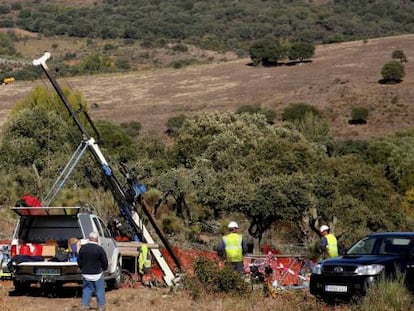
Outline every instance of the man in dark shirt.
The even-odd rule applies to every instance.
[[[91,232],[89,235],[89,242],[81,247],[78,255],[77,262],[81,270],[83,279],[81,308],[85,309],[89,309],[89,306],[92,295],[95,291],[98,307],[98,311],[104,311],[106,303],[105,298],[105,282],[103,276],[103,272],[108,268],[108,262],[106,254],[103,248],[98,243],[99,236],[97,232]]]

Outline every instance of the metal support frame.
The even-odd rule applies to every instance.
[[[154,243],[152,236],[135,210],[135,203],[131,204],[126,198],[125,192],[121,185],[113,174],[112,170],[101,151],[96,140],[90,134],[87,128],[78,116],[81,112],[92,129],[93,134],[99,139],[99,134],[92,121],[81,105],[77,111],[73,109],[56,80],[49,71],[46,61],[52,56],[49,52],[45,52],[42,57],[33,61],[33,65],[41,67],[56,91],[59,97],[69,113],[69,114],[84,137],[84,141],[82,142],[85,146],[82,152],[72,165],[66,165],[70,166],[69,173],[72,171],[86,147],[88,147],[96,161],[100,164],[112,193],[119,206],[119,208],[126,221],[130,223],[136,231],[142,231],[142,236],[147,243]],[[151,249],[152,254],[158,264],[164,273],[163,278],[167,286],[170,286],[174,284],[175,275],[163,256],[159,249]],[[181,267],[180,263],[168,241],[165,238],[156,223],[152,223],[157,233],[176,263],[179,270]],[[59,186],[63,186],[64,180]],[[144,206],[144,213],[146,211]]]
[[[69,161],[60,174],[46,195],[42,200],[42,204],[45,206],[50,206],[51,203],[56,197],[64,185],[66,181],[78,163],[88,147],[88,145],[82,142],[78,147],[72,156]],[[82,147],[83,144],[83,149]]]

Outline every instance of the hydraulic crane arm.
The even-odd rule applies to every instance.
[[[155,243],[136,212],[135,207],[145,190],[144,186],[138,183],[138,179],[131,175],[125,165],[121,165],[121,171],[127,179],[127,189],[124,189],[114,174],[111,168],[100,149],[98,143],[93,136],[99,137],[99,133],[89,116],[79,102],[79,107],[76,111],[67,99],[64,93],[54,77],[49,70],[46,61],[52,56],[48,51],[42,57],[33,61],[33,65],[40,66],[53,86],[59,97],[69,113],[69,115],[80,131],[83,137],[83,141],[87,146],[95,160],[100,166],[110,189],[119,207],[120,213],[124,220],[134,231],[134,238],[139,237],[148,243]],[[181,271],[181,264],[171,245],[164,235],[162,231],[158,226],[151,213],[144,205],[143,210],[148,219],[174,261],[178,271]],[[165,274],[166,267],[162,267],[166,263],[159,251],[155,248],[152,252]],[[169,286],[174,277],[171,271],[168,270],[164,278]],[[85,125],[79,115],[82,115],[88,124]],[[131,201],[131,195],[127,196],[126,191],[134,194]]]

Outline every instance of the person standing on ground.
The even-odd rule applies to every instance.
[[[239,227],[237,223],[232,220],[228,225],[229,232],[227,235],[223,236],[217,248],[217,253],[219,257],[225,258],[227,264],[233,266],[235,270],[242,274],[244,273],[244,267],[243,258],[247,251],[247,245],[243,238],[241,234],[238,233]]]
[[[337,257],[338,255],[338,248],[336,236],[331,233],[330,234],[330,229],[328,225],[323,225],[320,227],[320,231],[322,236],[320,244],[320,251],[323,255],[324,258],[328,258]]]
[[[151,254],[147,246],[148,245],[143,244],[139,246],[138,246],[137,250],[139,254],[138,261],[138,272],[141,278],[142,281],[143,279],[144,274],[149,274],[151,271]]]
[[[99,236],[97,232],[91,232],[89,235],[89,243],[82,245],[79,251],[77,262],[82,274],[83,279],[82,290],[82,296],[81,309],[89,309],[89,306],[92,295],[95,291],[98,307],[98,311],[104,311],[106,303],[105,296],[105,282],[103,276],[103,272],[108,268],[108,260],[105,251],[98,243]]]

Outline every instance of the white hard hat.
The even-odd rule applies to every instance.
[[[237,229],[239,228],[238,224],[234,221],[230,221],[232,222],[229,222],[228,227],[230,229],[237,228]]]
[[[322,232],[330,230],[329,226],[325,225],[323,225],[320,227],[320,231],[322,234]]]

